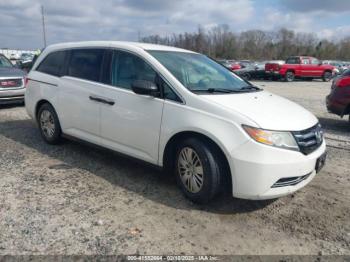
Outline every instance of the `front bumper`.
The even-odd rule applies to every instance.
[[[24,87],[22,88],[12,89],[4,90],[0,90],[0,104],[8,104],[12,103],[23,102],[24,100],[25,89]]]
[[[233,151],[231,154],[230,164],[232,177],[233,196],[246,199],[269,199],[276,198],[293,193],[306,185],[313,179],[316,174],[315,168],[317,159],[326,151],[326,145],[324,140],[321,146],[309,155],[305,155],[296,151],[281,149],[257,143],[257,142],[250,140]],[[290,185],[278,187],[274,187],[275,183],[281,179],[287,178],[304,177],[300,182],[294,185]]]

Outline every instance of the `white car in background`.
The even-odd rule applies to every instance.
[[[10,56],[10,60],[16,60],[20,59],[20,54],[18,53],[12,53]]]
[[[266,199],[279,197],[292,193],[308,184],[324,164],[326,147],[319,122],[315,116],[300,106],[288,100],[263,90],[240,78],[219,64],[203,55],[186,50],[165,46],[124,42],[80,42],[53,45],[46,48],[36,62],[28,77],[25,99],[28,114],[37,121],[43,139],[49,144],[57,144],[63,135],[75,137],[145,161],[164,168],[167,172],[175,174],[179,185],[186,196],[194,202],[207,203],[226,186],[231,187],[233,196],[248,199]]]

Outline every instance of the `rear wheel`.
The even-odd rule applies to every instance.
[[[332,78],[332,73],[328,71],[327,71],[325,72],[324,73],[322,79],[324,82],[327,82],[331,80]]]
[[[176,153],[176,162],[175,166],[176,172],[176,179],[182,191],[188,199],[196,203],[207,203],[214,197],[215,197],[220,190],[220,183],[222,174],[220,160],[216,158],[218,156],[213,149],[201,140],[194,138],[189,138],[182,142],[178,147]]]
[[[45,141],[46,142],[50,144],[58,144],[61,140],[61,133],[62,133],[60,124],[56,113],[54,109],[50,104],[46,103],[39,108],[37,119],[38,119],[38,123],[40,130],[42,136]]]
[[[293,82],[295,78],[294,72],[291,71],[287,71],[285,77],[285,81],[289,82]]]

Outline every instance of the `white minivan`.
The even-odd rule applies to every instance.
[[[223,66],[204,55],[178,48],[141,43],[119,42],[79,42],[52,45],[46,48],[36,62],[28,77],[25,98],[27,112],[37,122],[43,138],[47,143],[57,144],[62,136],[74,137],[162,167],[166,173],[173,173],[185,195],[194,202],[204,203],[209,201],[228,185],[234,197],[250,199],[264,199],[275,198],[292,193],[308,184],[325,164],[326,146],[318,119],[302,107],[288,100],[263,90],[240,78]]]

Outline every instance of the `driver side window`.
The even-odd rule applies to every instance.
[[[152,82],[156,84],[156,80],[157,74],[146,62],[139,57],[130,53],[121,51],[116,51],[113,56],[112,65],[112,85],[118,87],[127,89],[131,89],[132,83],[136,80],[144,80]]]
[[[305,58],[303,59],[302,60],[302,64],[310,64],[310,63],[309,59]]]

